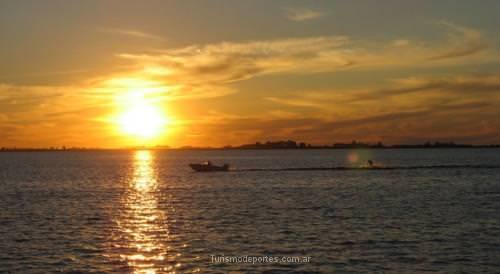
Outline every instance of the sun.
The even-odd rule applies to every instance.
[[[144,145],[150,145],[157,141],[161,141],[160,137],[166,137],[169,132],[168,127],[173,124],[171,118],[166,109],[167,105],[165,101],[166,95],[169,91],[170,87],[158,82],[140,76],[131,76],[115,77],[105,82],[110,91],[115,93],[115,111],[112,117],[112,122],[115,126],[117,131],[122,134],[126,142]]]
[[[165,130],[168,120],[160,108],[155,105],[142,102],[141,103],[137,103],[131,106],[122,113],[118,118],[118,123],[122,131],[127,134],[142,139],[149,139],[157,137]]]

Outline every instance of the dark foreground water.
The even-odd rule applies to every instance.
[[[196,151],[75,152],[0,153],[0,272],[23,273],[91,272],[102,273],[189,273],[193,272],[274,273],[391,272],[396,273],[453,272],[500,273],[500,149],[409,149],[398,150]],[[294,167],[358,166],[373,158],[378,165],[395,167],[426,166],[430,168],[377,170],[257,171],[202,174],[192,172],[186,164],[207,159],[220,163],[228,162],[241,169],[276,169]],[[250,258],[261,260],[260,264],[244,263]],[[448,168],[432,168],[437,165],[456,166]],[[270,257],[277,258],[278,262],[269,262]]]

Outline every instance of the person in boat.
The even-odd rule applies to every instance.
[[[210,161],[206,161],[205,160],[204,165],[211,166],[212,166],[212,162]]]
[[[372,168],[373,166],[374,168],[374,162],[372,160],[368,160],[367,163],[368,163],[368,167]]]

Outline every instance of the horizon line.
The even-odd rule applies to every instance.
[[[383,149],[426,148],[499,148],[500,144],[472,144],[449,142],[428,142],[416,144],[407,144],[403,143],[386,145],[381,142],[373,143],[366,143],[354,141],[350,143],[337,143],[316,145],[288,140],[286,141],[274,141],[276,142],[267,141],[263,143],[259,142],[237,145],[211,146],[193,146],[189,145],[174,147],[166,145],[145,145],[117,147],[90,147],[68,146],[29,147],[5,146],[0,147],[0,152],[19,151],[89,151],[122,150],[210,150],[263,150],[284,149],[288,150],[299,149]]]

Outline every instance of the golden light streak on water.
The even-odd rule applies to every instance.
[[[166,221],[167,217],[164,211],[158,209],[158,195],[160,195],[159,186],[155,169],[154,154],[149,151],[138,151],[134,153],[133,171],[124,200],[125,209],[122,218],[119,222],[121,230],[127,242],[120,257],[123,260],[133,269],[134,273],[146,273],[150,274],[171,272],[169,273],[175,273],[175,264],[174,267],[165,261],[169,252],[169,247],[165,245],[169,237],[168,225]]]

